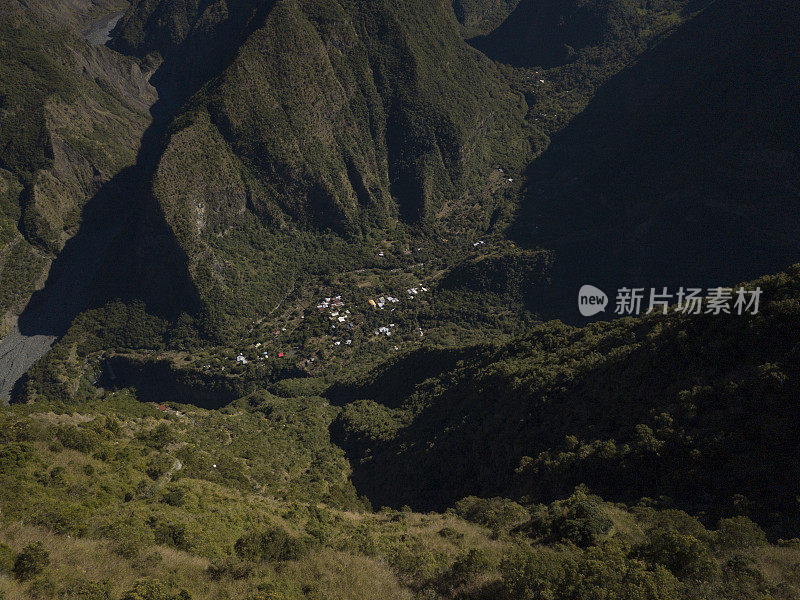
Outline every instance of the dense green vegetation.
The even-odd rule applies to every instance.
[[[690,7],[696,9],[709,2],[694,3],[680,0],[521,0],[502,25],[487,35],[471,40],[475,45],[494,59],[517,66],[546,68],[577,61],[590,62],[605,54],[609,55],[638,53],[657,35],[681,21],[683,11]]]
[[[103,309],[70,334],[81,338],[78,360],[70,359],[79,390],[70,395],[39,387],[34,403],[7,412],[6,464],[16,465],[4,514],[14,525],[9,541],[41,539],[56,553],[68,533],[90,540],[93,556],[117,556],[114,585],[95,578],[115,598],[144,576],[164,580],[168,564],[173,572],[160,594],[256,594],[259,588],[289,597],[373,597],[380,585],[386,597],[594,598],[600,589],[610,598],[795,598],[796,543],[779,539],[796,536],[794,447],[800,266],[760,281],[764,296],[757,316],[658,314],[575,329],[555,322],[541,325],[511,342],[452,349],[429,347],[401,355],[374,370],[333,368],[336,384],[284,370],[230,369],[231,386],[222,411],[175,405],[172,380],[191,374],[193,358],[173,356],[170,375],[149,364],[142,373],[152,385],[117,390],[92,357],[111,338],[118,346],[168,348],[171,339],[188,346],[165,322],[147,322],[142,308]],[[122,502],[126,528],[86,516]],[[54,476],[82,490],[68,503],[50,491]],[[213,374],[197,369],[194,401],[214,389]],[[44,478],[30,475],[36,465],[68,471]],[[354,576],[365,568],[378,580],[368,585]],[[451,511],[419,515],[402,505]],[[606,498],[626,504],[609,504],[585,490],[583,483]],[[127,551],[117,536],[141,541]],[[387,503],[399,510],[369,511]],[[34,370],[28,386],[43,382]],[[120,378],[124,365],[111,357]],[[66,452],[72,464],[55,459]]]
[[[204,329],[222,340],[251,320],[260,320],[292,290],[307,285],[310,278],[341,270],[343,261],[354,270],[370,267],[374,244],[384,239],[422,239],[448,252],[441,239],[466,241],[503,230],[515,217],[519,179],[527,164],[547,147],[549,138],[586,105],[595,88],[691,15],[686,2],[626,3],[581,8],[600,18],[603,34],[578,47],[576,59],[548,70],[517,68],[492,62],[463,41],[464,30],[492,29],[513,7],[507,3],[477,2],[446,5],[417,2],[309,2],[219,2],[210,4],[135,2],[120,24],[115,46],[160,66],[154,78],[167,98],[187,101],[170,128],[152,177],[153,214],[164,222],[135,236],[151,247],[151,237],[168,238],[185,258],[175,266],[190,283],[201,307],[183,309],[205,319]],[[517,14],[532,10],[526,1],[493,34],[528,53],[534,36],[503,29],[531,19]],[[142,273],[131,287],[148,289],[148,276]],[[578,10],[576,27],[581,30],[584,14]],[[472,41],[494,59],[495,51]],[[548,14],[540,27],[559,17]],[[525,66],[553,65],[537,60]]]
[[[465,37],[472,37],[473,35],[489,33],[503,22],[517,5],[519,0],[453,0],[453,8],[457,18],[464,28]]]
[[[376,503],[441,509],[468,493],[507,495],[548,501],[564,495],[577,484],[586,483],[606,498],[630,502],[648,496],[659,506],[680,506],[713,522],[719,517],[743,514],[762,522],[774,536],[796,531],[798,515],[793,483],[797,477],[791,455],[798,442],[795,434],[797,377],[798,267],[788,273],[759,280],[765,301],[758,316],[714,315],[690,317],[678,314],[602,323],[577,330],[554,321],[534,328],[526,335],[509,343],[447,352],[420,350],[338,386],[331,398],[347,405],[338,423],[338,434],[354,462],[354,483]]]
[[[443,235],[468,239],[510,218],[514,184],[498,174],[497,165],[519,174],[541,140],[525,124],[526,104],[522,94],[514,91],[495,65],[463,41],[457,20],[447,6],[409,0],[399,3],[368,2],[234,3],[195,7],[158,8],[158,3],[138,2],[123,20],[117,45],[143,56],[156,51],[164,58],[155,79],[180,99],[195,92],[173,124],[152,178],[152,189],[168,230],[187,257],[186,268],[205,308],[217,314],[210,330],[241,326],[244,319],[259,319],[306,278],[340,270],[343,261],[354,270],[372,263],[374,244],[384,239],[426,237],[428,246]],[[198,52],[213,54],[208,60],[197,60]]]
[[[464,498],[443,514],[384,509],[374,513],[356,497],[347,479],[347,462],[327,436],[326,424],[332,409],[258,393],[220,411],[206,411],[191,406],[143,404],[122,389],[97,402],[69,406],[45,403],[2,410],[0,553],[0,590],[8,598],[248,598],[258,599],[343,598],[592,598],[625,599],[754,598],[795,599],[799,551],[794,541],[771,545],[760,528],[746,517],[724,518],[711,530],[680,510],[658,510],[644,503],[630,508],[609,504],[580,487],[563,499],[549,504],[521,504],[500,498]]]
[[[66,334],[18,383],[14,405],[0,408],[0,599],[171,600],[207,599],[800,600],[800,511],[796,465],[800,347],[800,265],[745,285],[763,289],[760,311],[752,315],[659,314],[575,327],[540,318],[562,310],[574,315],[576,282],[607,284],[606,276],[698,274],[718,285],[785,267],[795,249],[797,91],[796,8],[787,1],[760,7],[737,0],[506,1],[226,0],[182,2],[135,0],[120,23],[113,46],[133,58],[84,44],[77,35],[87,20],[120,7],[118,2],[0,2],[0,316],[23,305],[49,261],[86,222],[114,238],[94,286]],[[679,260],[733,232],[741,250],[718,250],[688,268]],[[659,244],[687,230],[698,235],[679,253],[656,254]]]
[[[77,232],[82,219],[81,211],[95,192],[127,165],[133,164],[140,137],[148,123],[147,106],[152,100],[152,92],[132,60],[91,47],[76,35],[90,18],[120,6],[119,1],[77,2],[67,6],[42,0],[34,2],[0,1],[0,46],[3,58],[0,62],[0,266],[0,318],[17,311],[27,302],[37,281],[43,276],[47,261],[61,251],[66,240]]]

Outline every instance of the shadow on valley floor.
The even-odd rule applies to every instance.
[[[170,361],[124,355],[113,355],[104,361],[103,374],[98,383],[108,388],[134,387],[138,401],[162,403],[165,398],[181,404],[190,404],[206,409],[219,409],[252,391],[252,384],[230,377],[175,368]]]
[[[149,186],[165,143],[168,128],[185,100],[193,94],[203,82],[225,67],[232,57],[227,55],[214,56],[214,60],[196,67],[204,76],[201,80],[176,78],[181,66],[181,54],[175,53],[166,58],[150,80],[157,90],[159,99],[150,109],[152,121],[142,138],[135,165],[120,172],[100,189],[85,205],[79,230],[55,260],[43,289],[35,293],[19,319],[19,327],[0,342],[0,402],[20,393],[20,381],[26,371],[51,348],[54,341],[64,335],[77,315],[88,309],[99,307],[112,300],[143,301],[148,312],[171,320],[183,313],[197,315],[202,307],[199,293],[188,271],[188,258],[178,242]],[[248,27],[253,27],[266,17],[267,7],[263,7],[248,21]]]
[[[800,7],[788,0],[759,6],[742,0],[719,0],[602,87],[583,113],[553,139],[549,149],[530,167],[523,203],[511,234],[523,245],[555,250],[548,318],[579,319],[575,300],[580,286],[590,282],[613,296],[620,287],[664,288],[728,286],[788,267],[800,258],[800,154],[796,142],[800,133],[800,49],[795,40],[800,21]]]

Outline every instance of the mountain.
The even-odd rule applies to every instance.
[[[84,40],[100,27],[89,23],[108,23],[126,4],[113,1],[77,1],[69,2],[3,0],[0,4],[0,43],[3,49],[0,64],[0,336],[0,399],[6,401],[15,383],[33,363],[47,352],[54,340],[66,332],[73,318],[87,306],[105,251],[125,220],[123,216],[131,202],[131,166],[136,162],[140,142],[151,121],[149,109],[157,97],[140,63]]]
[[[0,597],[44,600],[341,599],[800,600],[797,397],[800,381],[800,267],[797,263],[799,8],[787,0],[756,4],[733,0],[136,0],[0,0],[0,308],[10,331],[0,342],[0,405]],[[761,301],[743,312],[667,310],[613,320],[614,290],[628,284],[653,289],[731,285],[738,280]],[[611,296],[603,321],[577,323],[576,292],[583,283],[597,284]]]
[[[704,2],[688,2],[676,0],[522,0],[498,27],[486,34],[472,39],[471,43],[495,60],[521,67],[553,67],[577,60],[583,55],[594,55],[623,50],[635,53],[649,37],[663,28],[680,21],[680,15],[697,9]]]
[[[800,51],[793,34],[800,21],[800,12],[793,2],[776,2],[764,7],[732,0],[716,1],[600,88],[585,110],[551,140],[549,148],[528,170],[527,187],[513,235],[531,246],[543,246],[556,251],[553,278],[561,286],[553,305],[570,306],[580,285],[591,282],[611,291],[624,285],[675,286],[746,279],[785,268],[796,260],[796,242],[800,227],[800,159],[795,142],[800,126],[795,106],[800,95]]]
[[[521,169],[531,151],[524,120],[527,108],[523,96],[513,91],[492,62],[465,43],[451,9],[441,4],[406,0],[400,3],[378,2],[326,3],[312,1],[239,4],[229,10],[220,2],[197,10],[169,3],[138,2],[120,23],[116,46],[147,57],[157,52],[163,60],[153,79],[170,96],[189,99],[168,130],[152,175],[153,214],[160,216],[186,256],[186,268],[204,306],[220,313],[222,328],[246,316],[255,319],[280,300],[312,263],[326,269],[326,257],[348,253],[348,261],[363,262],[363,243],[409,227],[424,232],[474,230],[509,202],[502,185],[490,185],[498,163]],[[249,281],[253,292],[242,296],[242,281]]]
[[[79,35],[87,20],[119,8],[114,2],[73,2],[68,6],[55,2],[23,2],[3,0],[0,21],[0,34],[4,50],[0,73],[0,275],[0,313],[6,330],[12,316],[22,310],[36,287],[46,278],[50,264],[80,227],[83,208],[94,195],[122,169],[134,162],[140,137],[149,122],[148,108],[156,96],[136,62],[85,42]]]

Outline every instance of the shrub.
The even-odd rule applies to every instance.
[[[290,560],[300,558],[308,551],[308,543],[292,536],[279,527],[272,527],[266,531],[245,534],[236,541],[234,548],[237,555],[243,560],[256,562],[261,561],[266,562]]]
[[[163,583],[156,579],[138,580],[134,585],[133,588],[124,594],[121,600],[174,600]]]
[[[148,476],[153,480],[157,480],[168,472],[175,461],[167,455],[162,455],[153,456],[148,460],[148,464],[145,471]]]
[[[454,542],[461,540],[465,537],[464,534],[448,526],[444,526],[438,531],[438,535],[444,538]]]
[[[137,556],[140,550],[145,547],[155,543],[155,537],[153,531],[143,520],[132,517],[129,520],[116,522],[102,528],[103,533],[115,541],[114,549],[117,554],[129,559]]]
[[[165,423],[161,423],[151,430],[145,433],[140,436],[143,442],[149,446],[160,450],[170,444],[175,442],[177,438],[171,427]]]
[[[530,517],[529,512],[522,506],[510,500],[498,497],[485,499],[469,496],[457,502],[453,508],[455,513],[468,521],[486,526],[496,531],[509,530],[513,527],[527,521]]]
[[[163,494],[162,501],[171,506],[178,507],[184,506],[186,502],[186,492],[184,488],[175,485],[167,487]]]
[[[252,563],[242,561],[232,557],[230,557],[224,560],[211,563],[207,569],[208,574],[210,578],[217,580],[227,577],[235,580],[248,578],[253,572],[253,567]]]
[[[14,574],[19,580],[24,581],[32,578],[42,573],[49,564],[49,553],[44,547],[41,541],[37,541],[25,547],[17,557],[14,563],[13,570]]]
[[[62,443],[64,447],[87,453],[91,452],[100,442],[99,436],[93,432],[88,430],[70,425],[56,427],[56,437]]]
[[[70,587],[66,592],[65,596],[71,600],[109,600],[111,596],[107,585],[97,581],[82,581]]]
[[[752,547],[763,546],[767,544],[767,539],[765,534],[759,526],[746,517],[741,516],[737,517],[720,520],[716,534],[716,541],[718,546],[725,549],[738,550]]]
[[[181,550],[188,551],[191,549],[192,543],[188,532],[186,523],[178,522],[168,522],[151,517],[149,524],[153,532],[156,543],[173,547]]]
[[[584,487],[579,486],[569,498],[554,502],[548,506],[539,505],[532,510],[531,519],[527,526],[529,534],[534,537],[544,538],[549,542],[568,541],[584,548],[597,544],[602,537],[609,531],[613,523],[603,509],[602,500],[597,496],[589,494]]]
[[[650,541],[639,551],[642,557],[652,563],[663,565],[679,579],[689,579],[700,580],[708,578],[714,571],[715,565],[709,549],[705,543],[693,536],[679,532],[673,529],[657,528],[650,532]]]
[[[526,550],[508,556],[501,564],[503,583],[508,598],[516,600],[590,599],[619,600],[679,600],[681,588],[679,582],[663,567],[648,569],[644,563],[628,556],[624,548],[616,543],[603,542],[602,546],[593,547],[583,553],[567,554],[548,549]]]
[[[486,571],[491,567],[491,563],[483,550],[473,548],[459,556],[453,564],[452,571],[454,579],[459,580],[466,580],[474,576]]]

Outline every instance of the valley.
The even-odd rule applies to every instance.
[[[797,469],[800,325],[800,111],[800,8],[788,0],[762,6],[739,0],[402,0],[0,1],[0,600],[377,600],[800,600],[800,474]],[[668,310],[628,317],[582,318],[575,302],[579,287],[588,282],[613,296],[619,287],[740,286],[762,293],[759,310],[749,313]]]

